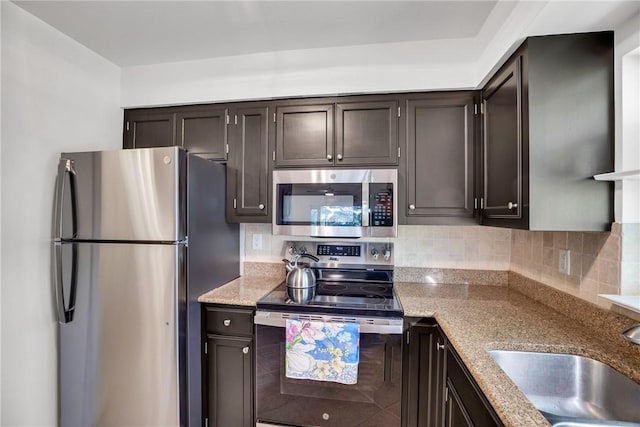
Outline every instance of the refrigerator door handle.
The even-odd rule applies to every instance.
[[[69,323],[73,321],[75,306],[77,286],[78,254],[78,244],[71,243],[72,256],[71,279],[68,302],[68,308],[65,302],[64,282],[63,269],[63,253],[62,255],[63,244],[57,241],[54,245],[54,254],[55,258],[54,265],[54,271],[56,298],[58,318],[59,323]]]
[[[63,238],[63,222],[64,200],[65,177],[68,175],[69,179],[69,186],[71,198],[72,232],[72,238],[76,238],[78,234],[78,227],[77,196],[76,173],[74,166],[74,161],[70,159],[61,158],[58,167],[58,177],[56,187],[56,196],[55,217],[54,228],[55,226],[54,238],[59,239]]]

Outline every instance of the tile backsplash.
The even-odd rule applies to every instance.
[[[510,261],[511,230],[498,228],[477,226],[398,226],[398,237],[394,239],[371,239],[381,241],[394,241],[395,265],[399,267],[413,267],[451,269],[508,270]],[[245,262],[278,262],[285,256],[286,242],[293,238],[286,236],[272,236],[270,224],[244,224],[240,230],[244,230]]]
[[[371,239],[381,241],[393,241],[395,245],[395,266],[402,267],[444,269],[512,271],[608,309],[611,304],[596,295],[604,293],[630,295],[640,295],[640,224],[622,224],[614,223],[611,232],[546,232],[528,231],[479,226],[399,226],[397,239]],[[272,236],[271,224],[241,224],[244,262],[278,263],[286,254],[286,245],[291,236]],[[560,250],[569,250],[569,274],[559,273]]]
[[[640,294],[640,278],[637,272],[638,258],[633,256],[633,245],[637,254],[638,243],[637,224],[622,224],[614,223],[611,232],[537,232],[517,230],[512,230],[511,259],[510,270],[603,307],[610,307],[610,303],[599,298],[597,294]],[[559,273],[560,251],[569,251],[569,274]],[[637,232],[634,238],[633,231]]]

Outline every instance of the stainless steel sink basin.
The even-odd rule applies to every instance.
[[[494,360],[552,425],[559,427],[607,426],[640,426],[640,385],[605,364],[586,357],[562,354],[495,350],[489,352]]]

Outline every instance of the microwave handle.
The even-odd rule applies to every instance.
[[[370,217],[371,213],[369,205],[369,182],[363,182],[362,185],[362,226],[367,228],[370,224]]]

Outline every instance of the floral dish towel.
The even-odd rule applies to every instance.
[[[313,321],[286,319],[286,378],[305,379],[336,382],[344,384],[357,384],[357,379],[359,356],[359,323],[346,323]]]

